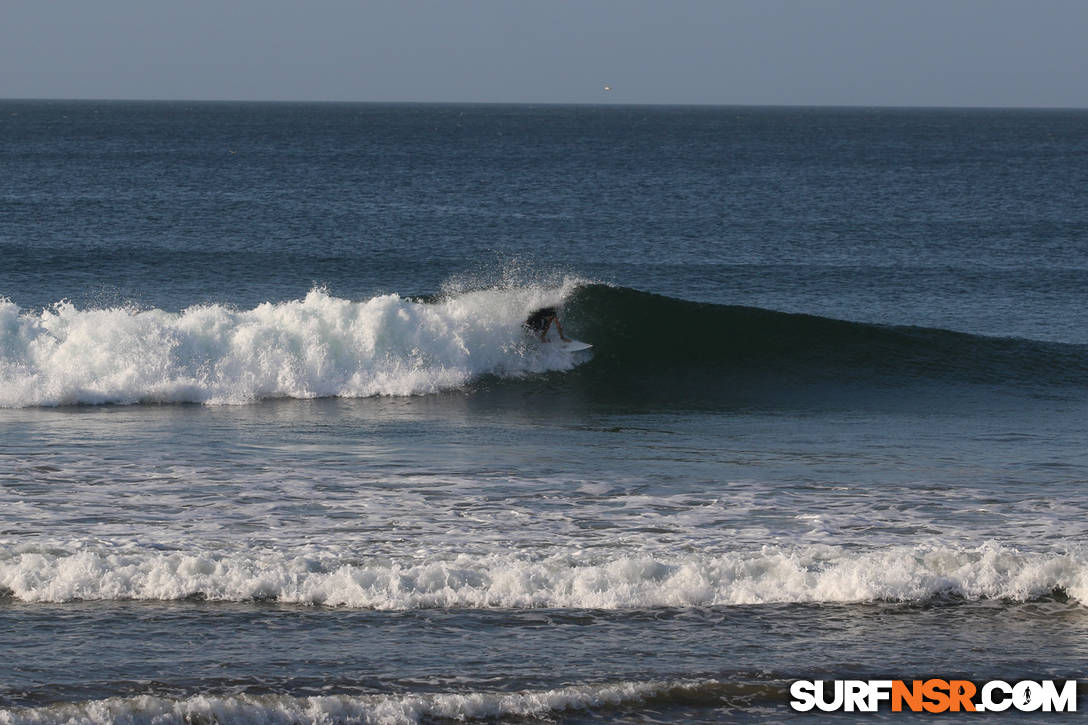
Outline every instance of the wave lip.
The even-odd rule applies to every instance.
[[[459,387],[484,374],[512,377],[573,367],[571,356],[530,344],[520,327],[528,312],[538,306],[558,304],[576,282],[567,282],[557,287],[496,288],[455,294],[430,304],[386,294],[359,302],[340,299],[315,288],[303,299],[239,311],[223,305],[194,306],[180,313],[122,308],[80,310],[66,302],[35,314],[24,312],[10,301],[0,300],[0,408],[76,404],[163,402],[240,403],[275,397],[306,398],[335,396],[416,395]]]
[[[943,546],[905,546],[862,552],[822,545],[709,555],[620,555],[592,561],[574,552],[535,558],[508,554],[464,555],[424,562],[365,561],[325,552],[308,552],[290,556],[278,552],[186,553],[136,549],[117,550],[80,544],[63,546],[0,545],[0,592],[26,602],[59,602],[79,600],[180,600],[194,598],[221,601],[273,600],[285,603],[393,610],[428,608],[469,609],[503,608],[624,609],[742,605],[773,603],[852,603],[874,601],[922,602],[940,597],[1028,601],[1059,592],[1088,605],[1088,559],[1082,554],[1026,553],[990,542],[974,548]]]

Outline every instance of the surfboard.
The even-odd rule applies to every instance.
[[[593,347],[592,344],[576,340],[572,340],[564,342],[559,342],[558,344],[561,349],[567,352],[575,352],[589,349]]]

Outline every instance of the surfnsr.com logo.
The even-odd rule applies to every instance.
[[[790,689],[790,705],[795,711],[806,712],[816,709],[821,711],[872,712],[888,707],[893,712],[1002,712],[1010,709],[1023,712],[1075,712],[1077,708],[1077,680],[1056,681],[1052,680],[1007,682],[995,679],[979,685],[967,680],[928,679],[907,681],[901,680],[799,680],[792,683]]]

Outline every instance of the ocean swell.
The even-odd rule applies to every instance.
[[[992,384],[1088,386],[1088,346],[983,336],[930,328],[881,325],[747,307],[686,301],[626,288],[595,284],[578,287],[568,298],[565,311],[579,336],[596,344],[594,364],[585,370],[604,382],[619,373],[632,377],[664,372],[671,378],[702,369],[715,375],[729,374],[745,381],[818,383],[830,380],[903,385],[921,380]]]

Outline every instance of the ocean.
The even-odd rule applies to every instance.
[[[1079,710],[1088,709],[1088,304],[1088,111],[1041,110],[0,101],[0,723],[820,722],[827,714],[791,710],[789,684],[800,679],[1082,679]],[[530,338],[521,325],[532,310],[554,304],[567,335],[594,345],[578,354]],[[836,715],[841,722],[933,718],[886,711]],[[1014,711],[963,720],[1069,719]]]

